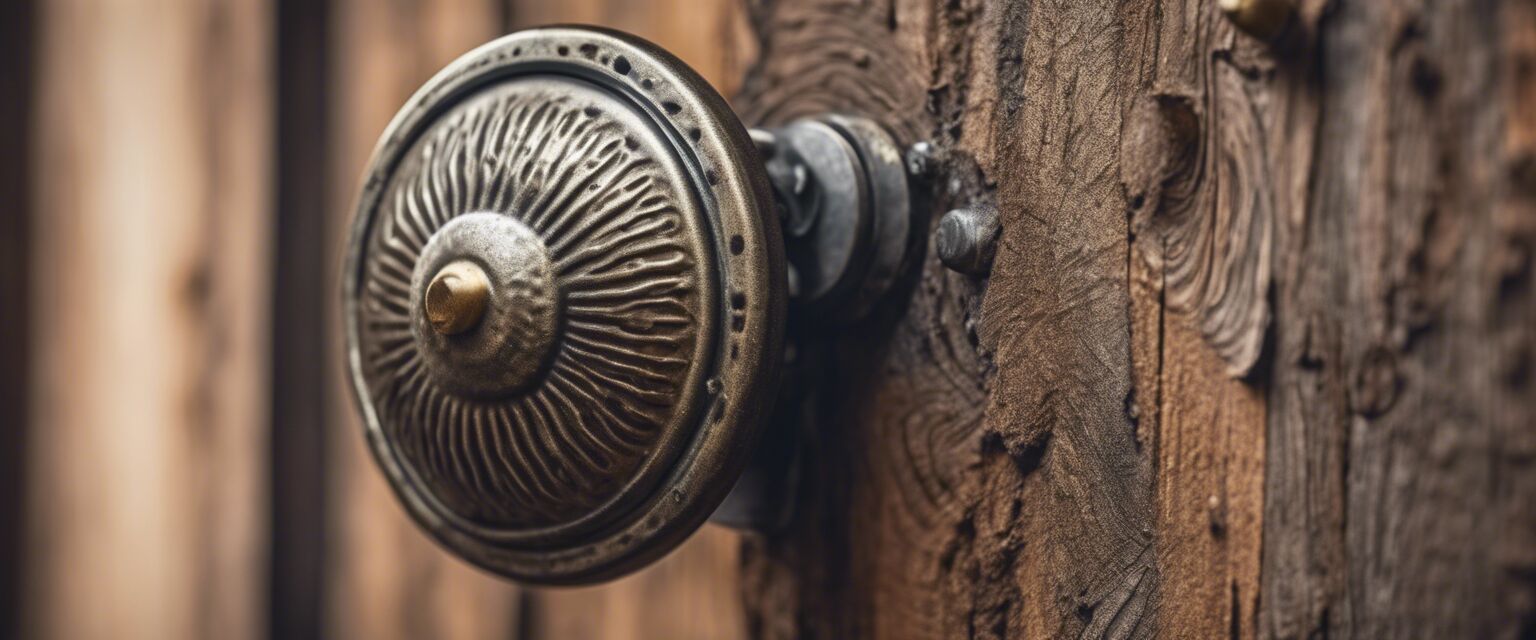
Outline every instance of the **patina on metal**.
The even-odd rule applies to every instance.
[[[843,323],[858,318],[889,288],[912,253],[911,209],[901,151],[886,131],[861,119],[828,115],[750,134],[706,82],[673,57],[641,39],[605,30],[561,27],[518,32],[471,52],[434,77],[395,117],[369,163],[349,244],[342,292],[350,374],[372,453],[410,514],[449,550],[493,572],[532,584],[577,584],[603,580],[637,568],[673,548],[710,516],[755,457],[784,463],[784,439],[774,457],[757,454],[778,391],[788,307]],[[772,479],[783,471],[758,465],[749,477]],[[780,227],[791,237],[788,265]]]
[[[397,115],[374,153],[360,194],[345,271],[344,307],[351,376],[373,453],[410,514],[452,552],[493,571],[528,583],[565,584],[599,581],[641,566],[673,547],[701,524],[725,495],[750,456],[778,383],[786,298],[783,252],[771,193],[749,135],[716,92],[682,63],[648,43],[615,32],[553,27],[517,33],[473,51],[433,78]]]
[[[754,130],[753,135],[766,158],[766,169],[778,200],[792,277],[791,300],[799,315],[819,322],[848,323],[861,319],[893,283],[912,253],[911,195],[901,149],[887,131],[866,119],[837,115],[799,120],[771,130]]]

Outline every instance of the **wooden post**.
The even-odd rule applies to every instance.
[[[260,1],[137,3],[57,0],[38,6],[36,131],[31,161],[36,182],[30,300],[6,302],[32,318],[32,416],[26,460],[28,497],[24,631],[39,637],[254,638],[264,634],[265,467],[259,454],[266,442],[270,115],[270,6]]]
[[[764,49],[739,102],[751,119],[773,122],[828,108],[877,117],[908,139],[931,139],[942,152],[934,210],[994,200],[1003,230],[989,280],[961,278],[930,257],[906,299],[869,327],[826,348],[840,357],[801,512],[789,535],[750,545],[746,569],[750,618],[759,637],[1245,637],[1356,636],[1513,637],[1531,631],[1536,422],[1536,291],[1532,253],[1536,213],[1532,110],[1536,14],[1526,3],[1264,1],[1264,24],[1229,20],[1220,3],[1189,0],[1087,3],[902,1],[859,5],[788,1],[754,6],[752,25]]]

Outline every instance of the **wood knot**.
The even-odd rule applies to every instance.
[[[1128,201],[1140,219],[1167,208],[1163,202],[1167,194],[1185,191],[1179,184],[1193,179],[1198,173],[1201,127],[1192,99],[1186,96],[1162,93],[1149,96],[1138,103],[1130,119],[1122,145],[1122,178]]]
[[[1358,415],[1369,418],[1381,416],[1391,409],[1397,399],[1403,382],[1399,371],[1396,352],[1386,347],[1378,345],[1370,348],[1364,355],[1354,371],[1351,382],[1350,404],[1353,411]]]

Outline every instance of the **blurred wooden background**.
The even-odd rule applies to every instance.
[[[0,638],[726,638],[744,635],[735,534],[709,527],[663,563],[597,589],[523,590],[477,572],[437,549],[407,521],[367,459],[338,368],[335,270],[356,181],[376,137],[405,98],[442,65],[484,41],[521,27],[560,22],[596,23],[641,34],[676,52],[728,94],[754,56],[744,10],[729,0],[8,0],[0,5],[0,279],[0,544]]]

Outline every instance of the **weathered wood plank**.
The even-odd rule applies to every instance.
[[[1128,259],[1124,196],[1118,182],[1118,138],[1135,61],[1120,54],[1139,26],[1140,7],[1105,2],[1011,7],[999,28],[1019,41],[1018,49],[999,51],[999,61],[1015,56],[1022,62],[999,73],[1000,104],[1019,106],[1000,113],[993,130],[1000,164],[1016,175],[997,175],[999,209],[1006,213],[997,261],[984,305],[985,341],[994,344],[999,371],[986,417],[1012,456],[1037,460],[1038,468],[1025,478],[1019,536],[1027,541],[1020,559],[1023,631],[1030,635],[1121,637],[1150,635],[1160,578],[1155,566],[1152,468],[1127,411],[1131,390]]]
[[[607,584],[576,589],[535,589],[525,610],[526,639],[589,638],[607,640],[646,640],[654,637],[681,640],[726,640],[746,636],[738,574],[740,535],[727,529],[707,526],[686,543],[661,561],[636,573]]]
[[[1530,619],[1531,323],[1532,128],[1519,106],[1531,100],[1532,10],[1520,3],[1403,2],[1301,2],[1297,24],[1273,46],[1235,32],[1208,3],[929,5],[772,4],[755,9],[766,60],[748,83],[747,98],[766,100],[759,114],[782,118],[827,108],[872,112],[980,159],[1003,213],[1003,240],[979,315],[981,350],[998,363],[986,419],[977,430],[949,441],[973,455],[937,494],[920,492],[929,457],[884,448],[946,431],[920,381],[900,388],[902,396],[924,398],[924,412],[883,394],[890,380],[931,378],[932,352],[902,341],[902,325],[922,317],[928,295],[954,296],[925,277],[893,334],[875,336],[880,362],[898,362],[839,395],[875,398],[879,412],[827,408],[839,429],[823,436],[807,514],[788,536],[761,546],[748,563],[754,629],[768,636],[1131,635],[1157,630],[1175,635],[1518,635]],[[881,59],[918,67],[927,109],[915,119],[899,117],[901,77],[880,69]],[[947,542],[947,565],[965,567],[937,605],[917,592],[932,585],[928,549]],[[928,508],[935,494],[954,511]],[[883,20],[887,32],[859,29]]]
[[[1501,18],[1512,13],[1473,3],[1402,2],[1394,10],[1374,5],[1338,16],[1339,37],[1361,46],[1363,94],[1354,106],[1369,122],[1339,147],[1323,146],[1323,159],[1362,167],[1352,200],[1319,199],[1317,214],[1344,219],[1346,294],[1342,358],[1348,398],[1345,544],[1354,630],[1364,638],[1424,634],[1444,637],[1514,635],[1508,621],[1536,611],[1529,562],[1536,535],[1528,516],[1506,510],[1500,495],[1536,483],[1531,431],[1536,410],[1536,382],[1519,372],[1532,368],[1536,313],[1531,247],[1536,239],[1536,205],[1528,198],[1499,196],[1531,186],[1512,170],[1530,159],[1504,157],[1508,115],[1531,108],[1508,97],[1498,101],[1501,66],[1512,62]],[[1374,26],[1371,34],[1355,33],[1355,19]]]
[[[755,632],[768,637],[1149,636],[1165,616],[1175,634],[1252,633],[1258,588],[1264,414],[1261,394],[1225,372],[1246,370],[1259,355],[1267,319],[1270,210],[1246,173],[1266,168],[1265,146],[1244,144],[1257,132],[1243,99],[1224,105],[1207,69],[1210,50],[1232,46],[1213,8],[1199,3],[1087,6],[913,2],[881,7],[771,5],[755,21],[767,48],[744,97],[766,118],[786,118],[823,109],[868,113],[938,141],[949,153],[941,170],[961,179],[939,186],[934,211],[991,193],[999,202],[1004,232],[991,280],[981,290],[930,262],[897,327],[846,348],[877,353],[858,385],[833,395],[856,398],[826,409],[838,431],[819,430],[805,515],[788,536],[757,548],[747,565]],[[1218,132],[1191,131],[1193,149],[1126,149],[1119,136],[1159,73],[1196,102],[1235,121]],[[926,110],[913,119],[901,109],[918,101],[898,92],[903,55],[918,60]],[[1142,175],[1121,165],[1147,151],[1164,151],[1189,166],[1150,167],[1188,175]],[[1171,217],[1140,235],[1124,216],[1146,205]],[[1152,205],[1134,179],[1150,177],[1161,190],[1169,177],[1183,179]],[[969,157],[978,159],[985,179],[967,179]],[[860,20],[886,24],[887,33],[858,31]],[[934,393],[969,378],[969,393]],[[1176,294],[1167,312],[1165,280]]]
[[[1268,299],[1274,211],[1266,116],[1274,76],[1248,60],[1265,55],[1263,44],[1236,32],[1210,2],[1147,2],[1144,14],[1127,16],[1149,26],[1134,39],[1140,67],[1123,129],[1119,169],[1130,219],[1130,277],[1136,429],[1155,458],[1157,566],[1163,582],[1155,619],[1160,633],[1173,637],[1254,637],[1259,591],[1263,501],[1265,415],[1263,391],[1231,375],[1247,373],[1260,355],[1269,321]]]
[[[1342,4],[1307,16],[1318,66],[1312,82],[1322,101],[1313,154],[1287,159],[1301,165],[1312,180],[1292,184],[1295,215],[1286,221],[1277,272],[1277,339],[1266,495],[1263,632],[1276,636],[1327,635],[1466,637],[1516,637],[1533,629],[1531,486],[1536,486],[1531,416],[1536,414],[1532,380],[1533,298],[1530,249],[1536,212],[1530,172],[1529,107],[1532,15],[1525,3],[1434,3],[1406,1]]]
[[[58,0],[40,6],[38,69],[34,289],[28,309],[33,314],[34,414],[28,470],[26,631],[40,638],[262,636],[265,466],[253,452],[263,450],[266,432],[267,297],[270,153],[269,6],[263,1],[124,3]]]
[[[1158,418],[1157,531],[1158,566],[1163,580],[1157,615],[1158,630],[1169,637],[1254,637],[1259,591],[1263,496],[1264,406],[1262,393],[1226,376],[1224,363],[1205,343],[1189,317],[1173,315],[1165,319],[1161,383],[1162,415]]]
[[[1158,578],[1153,564],[1151,463],[1139,447],[1127,409],[1131,380],[1126,272],[1128,239],[1116,167],[1120,116],[1123,34],[1117,7],[915,2],[879,6],[785,2],[766,7],[754,21],[763,41],[763,62],[748,80],[743,101],[752,116],[773,121],[830,109],[873,115],[909,141],[927,137],[948,150],[941,170],[957,179],[935,193],[934,211],[993,194],[1002,213],[1003,236],[992,278],[985,288],[943,269],[931,255],[909,299],[893,302],[884,319],[840,339],[834,387],[824,410],[830,428],[818,427],[802,516],[788,535],[756,548],[748,565],[755,632],[768,637],[971,637],[1146,634]]]
[[[1263,575],[1260,618],[1261,633],[1267,637],[1340,636],[1351,625],[1345,595],[1344,515],[1344,462],[1345,382],[1334,356],[1340,352],[1342,337],[1333,316],[1345,302],[1342,290],[1346,280],[1333,273],[1345,249],[1337,216],[1318,216],[1317,193],[1340,186],[1340,173],[1323,173],[1317,165],[1326,146],[1342,144],[1356,124],[1322,111],[1310,116],[1303,110],[1292,118],[1293,130],[1279,130],[1296,141],[1296,150],[1310,153],[1283,155],[1281,167],[1295,167],[1293,176],[1307,176],[1302,180],[1284,181],[1277,193],[1279,217],[1276,233],[1275,353],[1269,398],[1266,461]],[[1320,49],[1320,3],[1310,3],[1299,13],[1303,46],[1289,65],[1302,71],[1291,81],[1316,86],[1316,93],[1297,102],[1328,102],[1338,114],[1348,111],[1358,98],[1355,88],[1362,62],[1350,58],[1361,53],[1347,48]],[[1309,78],[1319,55],[1340,66],[1338,80],[1320,81]]]

